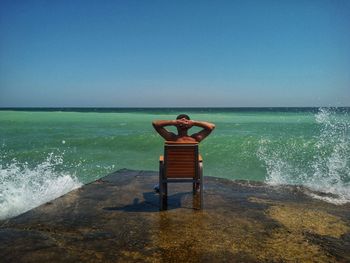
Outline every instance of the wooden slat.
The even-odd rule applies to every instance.
[[[168,150],[169,153],[193,153],[193,151],[186,150],[182,150],[180,149],[178,150]]]
[[[182,168],[187,169],[194,168],[193,164],[188,164],[184,165],[176,164],[177,165],[173,164],[175,165],[168,164],[168,169],[175,169]]]
[[[185,160],[183,161],[179,160],[181,161],[177,160],[167,160],[167,164],[171,165],[175,165],[180,164],[178,165],[185,164],[190,164],[194,165],[194,160]]]
[[[178,154],[170,153],[169,152],[168,157],[172,157],[187,158],[193,158],[194,160],[194,156],[193,153],[189,154]]]
[[[194,165],[192,164],[172,164],[171,166],[169,163],[167,167],[170,168],[176,168],[174,169],[179,168],[194,168]]]
[[[183,160],[179,160],[175,159],[173,160],[169,160],[169,157],[168,159],[168,163],[171,162],[181,162],[182,164]],[[164,160],[164,156],[162,155],[160,155],[159,160],[161,162],[165,161]],[[201,155],[198,155],[198,158],[200,162],[203,160]]]
[[[194,165],[194,161],[193,160],[185,161],[178,161],[168,160],[167,163],[168,166],[180,165],[180,166],[184,165],[185,166],[192,166]],[[164,162],[164,158],[162,155],[159,159],[160,162]],[[201,161],[200,159],[199,161]]]
[[[195,155],[197,147],[177,145],[173,146],[167,147],[165,153],[166,155],[164,159],[166,163],[166,176],[169,178],[195,178],[196,169],[195,164],[196,166],[196,157]]]
[[[171,172],[186,173],[190,173],[194,172],[195,169],[193,168],[191,169],[167,169],[167,172]]]
[[[192,156],[188,156],[183,158],[177,157],[168,156],[167,160],[170,161],[179,161],[177,162],[184,161],[193,161],[191,162],[195,161],[195,158]]]
[[[194,172],[195,169],[167,169],[167,172],[171,172],[186,173],[190,173]]]
[[[167,154],[169,155],[167,156],[180,156],[178,157],[192,156],[194,159],[194,154],[192,153],[176,153],[172,152]]]
[[[186,166],[188,167],[180,166],[169,166],[168,165],[167,170],[192,170],[196,168],[193,166]]]
[[[194,171],[188,170],[168,170],[167,172],[170,174],[190,174],[192,177],[192,175]]]
[[[175,163],[173,164],[181,163],[179,164],[184,163],[193,163],[193,165],[195,160],[193,159],[169,159],[168,157],[167,162],[168,163]]]
[[[194,178],[194,176],[189,174],[175,174],[169,173],[167,176],[167,178]]]

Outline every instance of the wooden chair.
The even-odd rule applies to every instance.
[[[166,141],[164,149],[164,156],[160,156],[159,163],[160,163],[159,170],[159,187],[160,209],[161,210],[167,209],[167,196],[168,190],[167,183],[182,183],[189,182],[193,184],[193,193],[194,197],[198,198],[198,189],[199,191],[199,209],[202,209],[203,205],[203,176],[202,159],[198,152],[198,143],[181,143]]]

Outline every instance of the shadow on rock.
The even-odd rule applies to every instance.
[[[130,204],[124,206],[118,207],[105,207],[102,209],[109,211],[113,211],[136,212],[159,212],[159,194],[156,193],[152,191],[153,192],[147,192],[143,193],[143,199],[141,202],[139,198],[134,198],[133,202]],[[166,210],[170,210],[178,208],[183,207],[183,204],[181,200],[182,200],[184,196],[189,194],[189,192],[181,192],[183,193],[178,193],[171,195],[168,196],[168,209]]]

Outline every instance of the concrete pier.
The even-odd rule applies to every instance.
[[[159,212],[158,195],[152,190],[158,179],[157,172],[125,170],[121,170],[114,173],[14,218],[0,222],[0,262],[350,262],[350,205],[335,205],[310,198],[301,187],[292,186],[274,187],[259,183],[205,177],[204,209],[200,211],[192,209],[193,201],[190,184],[171,184],[169,188],[169,206],[167,211]]]

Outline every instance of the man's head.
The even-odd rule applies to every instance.
[[[182,133],[187,132],[187,130],[191,127],[188,125],[188,121],[190,121],[190,117],[188,115],[184,114],[181,114],[177,116],[176,119],[178,122],[178,124],[176,126],[178,130],[179,134]]]
[[[190,117],[188,115],[184,114],[181,114],[177,116],[176,119],[176,120],[183,119],[183,118],[189,120],[190,120]]]

